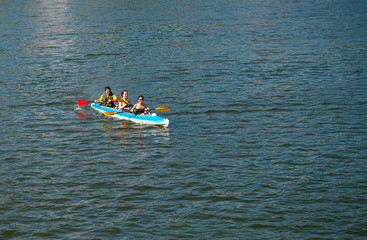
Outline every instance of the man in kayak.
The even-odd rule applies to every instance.
[[[113,101],[117,99],[115,95],[112,93],[111,88],[107,86],[106,88],[105,86],[105,91],[98,100],[95,100],[95,102],[102,101],[102,106],[111,107],[115,107],[115,105]]]
[[[129,111],[134,113],[137,114],[144,114],[144,112],[149,111],[150,111],[150,108],[144,103],[143,102],[144,98],[143,96],[139,96],[138,99],[139,102],[135,104],[131,110]]]
[[[128,108],[132,106],[132,105],[129,98],[128,97],[128,92],[127,90],[123,90],[122,92],[121,90],[121,97],[123,98],[118,98],[119,102],[119,104],[118,109],[122,111],[123,110],[125,109],[123,108]]]

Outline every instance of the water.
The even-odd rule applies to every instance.
[[[367,158],[367,55],[367,3],[363,1],[131,1],[80,1],[52,0],[10,1],[0,1],[1,112],[0,225],[2,239],[286,239],[367,239],[367,171],[365,166]],[[106,86],[111,86],[115,94],[126,88],[133,101],[142,94],[150,108],[170,104],[170,111],[156,113],[171,120],[169,128],[144,126],[105,117],[87,106],[77,107],[77,99],[97,99]]]

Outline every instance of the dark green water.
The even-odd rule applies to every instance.
[[[367,1],[168,1],[40,0],[20,1],[0,0],[0,107],[1,111],[0,212],[0,239],[367,239],[367,232]],[[100,96],[108,84],[115,94],[126,88],[134,102],[138,95],[144,95],[146,103],[151,107],[170,105],[170,110],[158,114],[171,120],[169,128],[142,126],[105,117],[87,106],[80,108],[76,104],[78,99],[94,100]]]

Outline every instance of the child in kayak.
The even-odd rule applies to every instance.
[[[143,114],[147,111],[150,111],[150,108],[144,103],[143,102],[144,98],[143,96],[139,96],[138,99],[139,102],[135,104],[131,110],[129,111],[134,113],[137,114]]]
[[[106,86],[108,87],[105,87],[105,91],[98,100],[95,100],[95,102],[102,101],[102,106],[111,107],[115,107],[113,100],[116,100],[117,98],[112,92],[110,87]]]
[[[127,90],[123,90],[122,92],[121,90],[121,96],[122,98],[117,99],[119,100],[119,104],[118,109],[122,111],[123,110],[126,108],[128,108],[132,106],[132,105],[129,98],[128,97],[128,92]]]

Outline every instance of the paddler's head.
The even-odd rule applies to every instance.
[[[121,90],[121,95],[123,98],[127,98],[128,96],[128,91],[127,90],[123,90],[122,92]]]
[[[112,91],[110,87],[108,86],[106,87],[105,88],[105,93],[108,95],[110,95]]]

